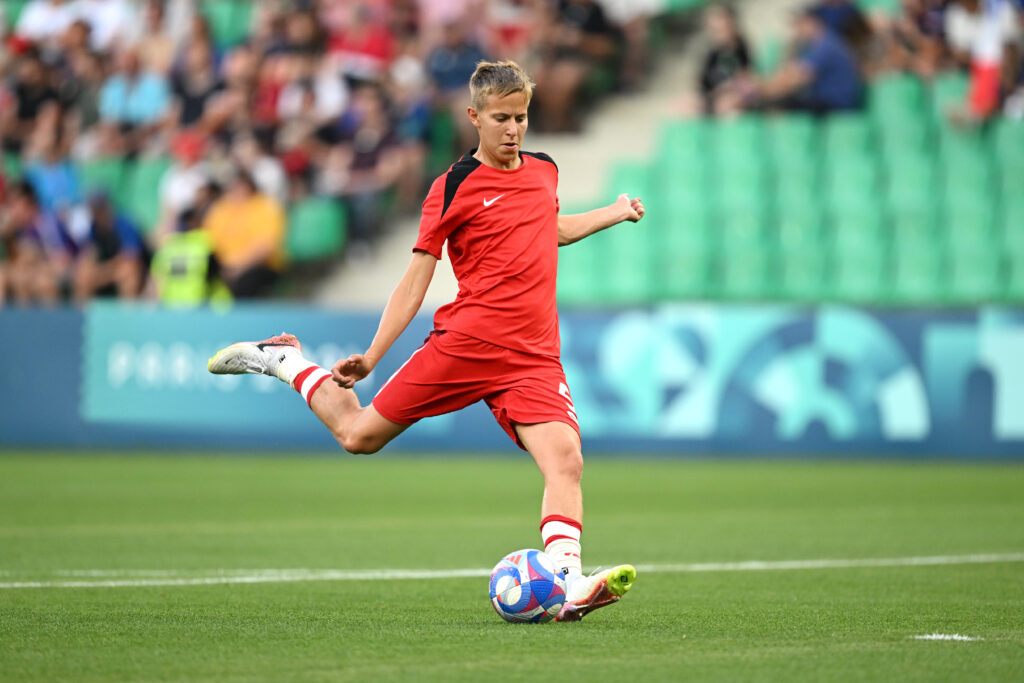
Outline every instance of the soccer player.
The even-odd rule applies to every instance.
[[[581,570],[582,494],[580,485],[583,463],[578,421],[561,363],[556,296],[557,249],[619,223],[640,221],[645,210],[640,199],[623,194],[613,204],[578,215],[559,215],[556,165],[549,156],[521,150],[533,84],[518,64],[480,62],[470,81],[471,104],[466,113],[479,134],[479,144],[434,181],[423,205],[419,234],[409,266],[386,305],[377,332],[367,352],[339,360],[329,372],[302,357],[300,342],[288,333],[259,342],[239,342],[223,349],[209,360],[208,371],[217,374],[262,373],[279,378],[296,389],[347,452],[375,453],[419,419],[453,412],[483,399],[515,444],[529,452],[544,476],[541,532],[545,550],[566,573],[567,601],[557,620],[576,621],[592,610],[617,602],[634,583],[636,568],[625,564],[585,577]],[[429,338],[381,388],[371,404],[362,408],[352,387],[375,367],[419,310],[445,243],[460,289],[455,301],[437,310]]]

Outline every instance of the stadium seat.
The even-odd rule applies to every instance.
[[[8,28],[12,29],[16,26],[22,12],[30,0],[4,0],[3,5],[3,18],[6,23]]]
[[[869,119],[863,114],[850,113],[848,114],[834,114],[825,120],[822,132],[825,151],[830,158],[838,158],[850,154],[863,153],[872,149],[872,140]]]
[[[129,191],[126,185],[126,176],[127,163],[121,158],[105,158],[81,163],[76,166],[81,181],[83,192],[87,194],[98,192],[105,192],[119,210],[127,210]]]
[[[933,120],[942,126],[948,125],[948,114],[952,108],[966,101],[968,89],[968,79],[967,75],[958,71],[947,71],[936,75],[932,82],[932,91],[931,96]]]
[[[818,130],[818,124],[812,116],[803,114],[789,114],[770,119],[767,128],[769,147],[775,156],[790,152],[810,152],[817,146]]]
[[[948,256],[950,268],[949,291],[950,298],[959,303],[984,303],[999,299],[1003,288],[1000,254],[990,242],[976,244],[971,248],[967,248],[963,245],[949,251]]]
[[[160,183],[171,162],[169,158],[159,158],[155,159],[140,159],[129,172],[127,184],[129,189],[127,194],[128,204],[125,209],[134,219],[143,233],[148,233],[155,228],[160,216]]]
[[[288,226],[286,242],[286,250],[291,261],[301,263],[326,259],[341,252],[345,244],[347,236],[347,218],[342,206],[336,200],[325,198],[311,198],[296,203],[291,208],[288,215]]]
[[[682,156],[702,156],[706,151],[709,142],[711,125],[708,119],[687,119],[689,120],[673,121],[664,125],[661,132],[661,153],[663,158],[668,158]]]
[[[761,116],[746,115],[735,118],[720,120],[713,127],[713,140],[716,154],[720,159],[724,156],[741,156],[746,155],[748,159],[761,157],[751,153],[762,151],[764,143],[764,127]]]
[[[942,251],[937,248],[936,241],[926,234],[904,236],[896,239],[893,251],[893,281],[890,295],[893,302],[907,304],[939,304],[944,296],[944,289],[942,266]]]
[[[570,305],[583,306],[595,305],[596,301],[594,283],[601,277],[598,271],[594,243],[590,240],[586,240],[567,248],[559,250],[558,275],[558,293],[559,301]]]
[[[230,47],[242,42],[247,38],[252,26],[253,3],[247,0],[205,0],[200,4],[200,10],[209,22],[211,33],[217,46],[221,48]]]
[[[1024,301],[1024,251],[1016,251],[1009,254],[1007,260],[1007,265],[1008,271],[1004,280],[1001,295],[1002,298],[1012,303],[1019,304]]]
[[[992,133],[992,149],[996,163],[1003,175],[1019,179],[1024,176],[1024,122],[1011,120],[1007,118],[999,118],[994,123],[994,129]]]
[[[872,83],[869,89],[869,110],[877,121],[879,115],[883,116],[908,112],[913,115],[919,115],[923,108],[924,102],[923,86],[920,79],[912,75],[904,73],[892,73],[879,77]]]
[[[2,156],[2,171],[7,182],[20,178],[22,165],[20,156],[16,153],[4,152]]]
[[[779,294],[786,299],[801,302],[811,302],[821,300],[825,291],[825,283],[828,277],[827,264],[827,251],[821,246],[811,246],[804,248],[787,248],[782,250],[779,257],[780,281]]]
[[[772,271],[772,255],[767,249],[749,249],[744,251],[722,254],[719,259],[720,279],[718,293],[722,298],[738,300],[765,300],[775,297],[776,284]]]
[[[881,245],[870,240],[864,240],[853,248],[849,245],[844,245],[841,249],[837,246],[833,248],[829,281],[832,298],[849,303],[870,303],[879,301],[888,290],[885,267],[885,253]]]
[[[1001,224],[1000,235],[1003,246],[1007,253],[1017,253],[1024,254],[1024,202],[1014,203],[1004,202]]]

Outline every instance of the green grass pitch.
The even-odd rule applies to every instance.
[[[7,453],[0,462],[0,681],[119,681],[578,680],[591,681],[696,680],[857,680],[1024,680],[1024,466],[995,464],[589,459],[586,471],[585,565],[633,562],[649,566],[623,601],[574,624],[508,625],[488,606],[486,577],[380,580],[363,570],[488,568],[511,549],[538,546],[540,478],[528,458],[460,458],[379,456],[372,458]],[[913,566],[693,570],[692,563],[954,556],[1004,554],[1000,561]],[[340,570],[331,580],[191,585],[188,580],[268,575],[267,570]],[[971,636],[972,642],[915,640],[913,636],[937,633]]]

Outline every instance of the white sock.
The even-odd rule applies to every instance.
[[[281,352],[282,355],[276,365],[272,370],[277,377],[289,385],[294,387],[295,378],[302,372],[311,367],[317,367],[316,364],[306,359],[297,349],[287,348]]]
[[[567,576],[582,573],[581,556],[581,541],[582,527],[581,523],[571,518],[559,515],[548,515],[541,522],[541,533],[544,545],[544,550],[554,561],[557,567],[561,569]]]

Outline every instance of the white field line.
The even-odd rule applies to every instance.
[[[186,586],[326,581],[428,580],[485,577],[492,571],[485,568],[430,570],[377,569],[365,570],[333,569],[257,569],[211,570],[69,570],[53,572],[66,578],[48,580],[0,582],[0,589],[55,588],[101,588]],[[882,558],[754,561],[684,564],[637,564],[639,573],[677,573],[775,571],[863,568],[912,567],[1024,562],[1024,552]]]
[[[983,638],[958,634],[947,634],[933,633],[931,634],[911,636],[911,639],[918,640],[947,641],[955,641],[970,642],[983,640]]]

